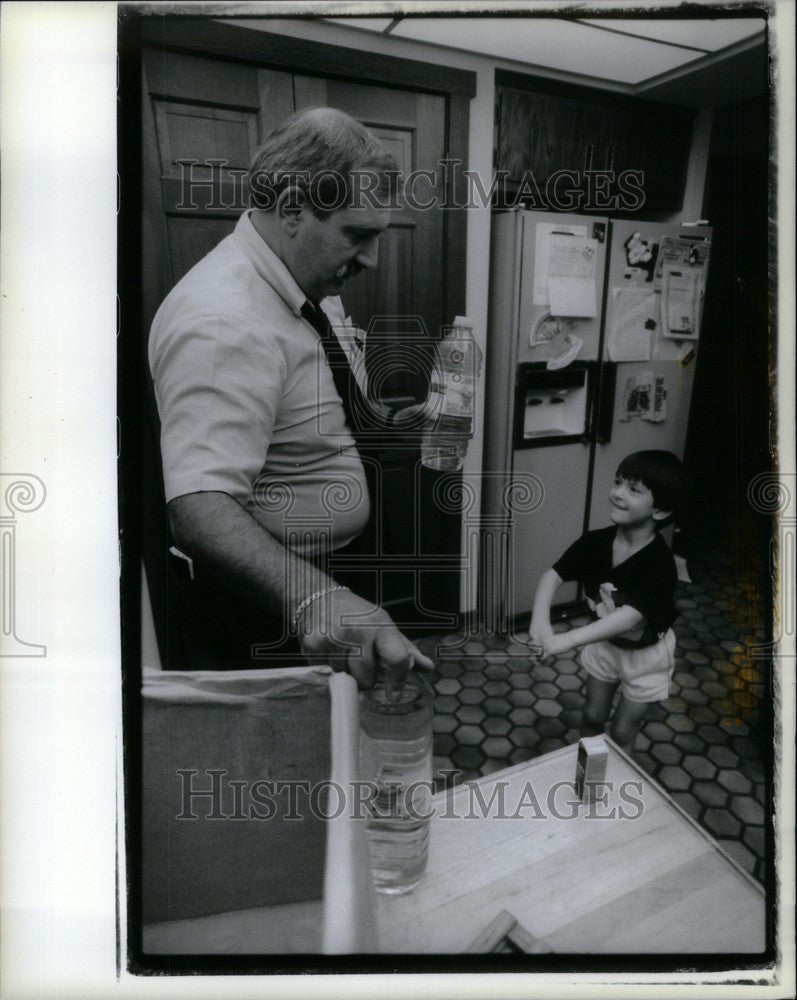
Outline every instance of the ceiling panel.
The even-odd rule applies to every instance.
[[[672,43],[678,43],[712,52],[752,37],[762,32],[766,22],[763,18],[688,19],[637,18],[633,19],[583,19],[580,23],[646,37]]]
[[[327,20],[349,27],[358,28],[377,32],[381,32],[389,26],[393,19],[389,18],[345,17],[347,18],[324,18]]]
[[[697,58],[700,53],[600,30],[585,24],[554,18],[422,18],[404,17],[391,32],[391,37],[400,37],[470,51],[497,58],[633,85],[651,77],[678,69]]]

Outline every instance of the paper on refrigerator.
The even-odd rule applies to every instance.
[[[665,269],[687,270],[697,269],[704,278],[709,258],[711,247],[711,240],[703,236],[692,236],[668,234],[662,237],[656,264],[655,281],[657,287],[661,287]]]
[[[595,279],[597,248],[597,240],[552,232],[549,243],[548,275],[547,279],[551,313],[555,316],[595,317],[597,313],[597,301]]]
[[[533,279],[533,305],[550,305],[548,284],[551,243],[551,237],[570,236],[579,237],[584,241],[587,237],[587,227],[583,225],[570,225],[558,223],[537,223],[535,229],[534,268]]]
[[[614,362],[633,361],[649,361],[651,358],[653,335],[660,322],[660,297],[653,288],[619,287],[611,289],[610,308],[607,327],[607,347],[609,359]]]
[[[662,376],[655,376],[651,370],[635,372],[627,378],[623,398],[623,402],[619,419],[623,422],[640,419],[659,424],[667,418],[667,401],[668,393],[666,379]]]
[[[697,339],[699,335],[700,311],[702,296],[701,274],[696,270],[677,270],[665,267],[662,278],[662,311],[664,319],[663,336],[684,339]]]

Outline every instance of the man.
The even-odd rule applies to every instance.
[[[379,236],[390,220],[386,196],[396,175],[395,164],[381,143],[355,120],[335,109],[315,109],[297,114],[273,132],[260,147],[249,170],[253,208],[242,216],[233,232],[191,270],[173,289],[154,318],[150,342],[150,363],[161,422],[161,447],[168,514],[177,561],[193,579],[174,582],[174,605],[179,607],[194,647],[187,663],[168,666],[229,668],[289,663],[294,649],[307,661],[348,669],[362,687],[372,684],[378,671],[399,679],[414,664],[431,669],[433,665],[398,631],[387,613],[338,584],[324,569],[325,556],[353,540],[368,522],[369,506],[363,467],[352,435],[353,407],[363,407],[363,396],[337,362],[342,350],[319,303],[338,321],[343,314],[337,297],[347,279],[377,264]],[[362,195],[372,187],[384,200]],[[267,657],[251,656],[254,645]]]

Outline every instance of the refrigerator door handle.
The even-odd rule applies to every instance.
[[[596,431],[595,436],[598,444],[607,444],[611,442],[616,388],[617,363],[605,362],[602,366],[599,378],[599,396],[596,411]]]

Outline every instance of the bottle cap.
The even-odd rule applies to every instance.
[[[474,323],[472,319],[466,316],[455,316],[453,322],[453,326],[460,326],[472,329],[474,325]]]
[[[381,678],[370,688],[360,692],[360,700],[372,709],[384,714],[401,715],[416,711],[425,702],[434,701],[434,692],[426,678],[417,672],[409,672],[401,682],[388,682],[385,678]]]

